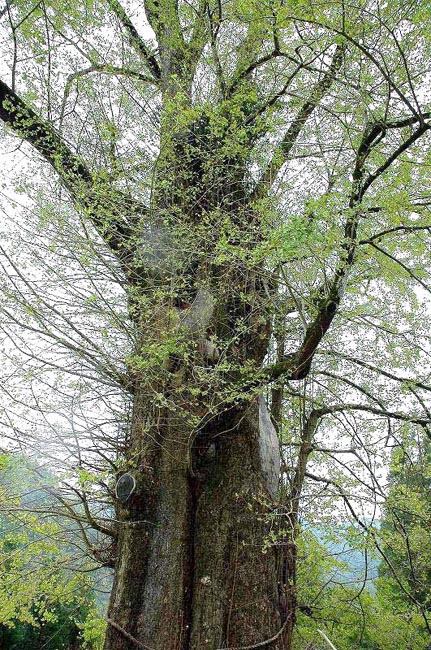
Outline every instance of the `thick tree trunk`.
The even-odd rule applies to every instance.
[[[259,440],[259,408],[257,399],[244,413],[232,415],[212,428],[210,434],[196,441],[191,465],[187,451],[189,443],[187,427],[172,415],[168,416],[152,450],[153,458],[150,466],[148,450],[139,460],[139,475],[136,491],[120,513],[124,520],[121,525],[116,573],[109,610],[109,622],[104,650],[131,650],[137,647],[147,647],[156,650],[203,650],[251,645],[279,635],[268,647],[279,649],[284,647],[285,617],[280,550],[269,543],[271,503]],[[134,427],[135,435],[145,415],[137,397]]]
[[[165,123],[158,166],[160,182],[154,194],[158,240],[152,243],[159,292],[163,284],[166,316],[159,328],[143,327],[143,338],[160,335],[164,341],[181,341],[189,346],[189,355],[181,358],[181,345],[175,345],[178,358],[166,360],[166,383],[160,389],[137,387],[131,437],[130,472],[136,472],[137,489],[118,514],[120,531],[116,574],[109,610],[109,625],[104,650],[131,650],[138,647],[156,650],[200,650],[259,645],[281,650],[290,628],[282,566],[282,548],[269,536],[278,530],[280,516],[274,516],[274,495],[278,480],[278,467],[272,465],[272,452],[278,453],[278,442],[271,441],[270,416],[257,396],[245,406],[231,407],[233,397],[240,401],[242,369],[259,368],[265,356],[270,335],[271,311],[267,303],[270,289],[262,280],[263,270],[239,258],[224,265],[206,247],[215,247],[227,217],[233,224],[231,247],[239,247],[238,231],[246,233],[252,229],[255,242],[257,215],[246,205],[244,160],[227,158],[222,136],[211,134],[210,121],[204,112],[189,126],[178,132],[178,108],[188,95],[181,95],[173,105],[169,94],[165,108]],[[186,246],[195,253],[184,258],[179,252],[183,280],[172,293],[173,274],[169,246],[159,246],[165,236],[178,257],[174,242],[186,242],[188,230],[203,222],[209,223],[201,246]],[[221,345],[230,376],[199,351],[199,345],[209,343],[208,335]],[[162,396],[169,407],[155,414],[151,391]],[[139,293],[133,315],[140,329]],[[162,314],[164,307],[160,299],[155,306],[155,312]],[[220,151],[219,165],[213,163],[217,146]],[[218,415],[206,420],[218,408]],[[214,390],[217,398],[207,397]],[[136,274],[139,286],[141,269]],[[183,217],[178,229],[178,215]]]

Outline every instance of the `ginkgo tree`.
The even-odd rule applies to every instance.
[[[348,437],[348,418],[362,413],[362,423],[392,442],[399,421],[426,428],[429,421],[427,304],[430,220],[428,191],[430,115],[428,77],[430,10],[426,2],[243,0],[150,0],[125,5],[113,0],[62,3],[9,0],[2,12],[2,78],[0,82],[0,116],[6,126],[5,147],[20,147],[31,160],[16,189],[29,197],[3,244],[5,356],[11,363],[4,425],[23,446],[43,448],[70,469],[62,484],[76,499],[75,519],[87,522],[109,541],[98,557],[115,568],[104,650],[290,647],[295,616],[295,535],[305,480],[331,487],[346,505],[351,503],[340,478],[310,471],[309,455],[330,454],[334,427]],[[366,468],[378,493],[376,471],[366,446],[358,463]],[[317,428],[328,415],[333,421],[320,448],[315,442]],[[61,418],[50,402],[51,391],[62,397],[65,413]],[[42,439],[30,414],[30,400],[39,416]],[[297,419],[300,403],[299,442],[290,435]],[[276,431],[283,449],[281,469]]]

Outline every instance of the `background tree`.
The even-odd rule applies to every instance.
[[[418,308],[428,288],[428,195],[421,189],[428,170],[429,112],[426,84],[429,10],[423,3],[368,3],[196,2],[146,1],[143,7],[123,7],[116,0],[59,8],[46,0],[39,4],[11,3],[4,10],[4,59],[10,71],[0,84],[0,116],[13,136],[31,146],[46,163],[34,181],[21,184],[36,214],[25,208],[3,249],[5,354],[16,369],[26,365],[27,388],[17,370],[10,371],[5,422],[13,438],[40,448],[40,436],[23,424],[26,412],[45,428],[44,451],[63,467],[64,487],[76,502],[62,504],[107,537],[115,576],[105,648],[218,648],[260,644],[289,648],[295,616],[294,546],[301,476],[337,493],[348,508],[351,502],[339,477],[342,434],[330,455],[335,476],[319,475],[303,468],[314,433],[313,419],[339,412],[348,395],[350,409],[394,421],[428,424],[427,312]],[[272,420],[290,454],[289,421],[301,400],[300,452],[289,490],[278,493],[278,447],[262,394],[271,388]],[[373,439],[364,440],[340,418],[347,436],[363,445],[358,464],[371,472],[374,494],[378,494],[377,467],[369,463]],[[137,484],[129,499],[121,502],[114,490],[116,479],[128,472]],[[54,388],[63,405],[54,409],[47,387]],[[303,390],[313,366],[312,396]],[[31,258],[35,265],[30,276],[24,262]],[[125,403],[129,417],[118,417]]]
[[[430,503],[430,438],[426,435],[414,436],[408,428],[404,433],[405,445],[403,449],[398,448],[394,450],[390,475],[390,488],[389,497],[385,504],[381,535],[387,562],[382,562],[380,568],[380,576],[377,586],[377,593],[393,617],[402,617],[411,631],[420,632],[427,623],[429,632],[430,608],[430,574],[431,570],[429,517],[431,512]],[[406,645],[414,646],[414,641],[410,638]]]
[[[79,647],[89,650],[98,650],[93,629],[98,617],[96,602],[96,592],[103,588],[103,576],[91,573],[91,565],[82,553],[77,526],[74,530],[50,511],[56,500],[46,492],[55,482],[55,478],[46,474],[35,481],[34,468],[27,466],[24,458],[1,455],[0,508],[0,648],[12,650],[24,647],[33,650],[74,650]]]
[[[362,521],[367,534],[357,525],[351,528],[344,522],[336,528],[332,520],[319,529],[305,528],[298,538],[298,621],[294,642],[294,648],[310,650],[329,647],[319,631],[324,631],[338,650],[357,648],[375,650],[395,650],[400,647],[416,649],[429,647],[429,580],[427,576],[431,566],[429,551],[429,528],[427,524],[430,511],[429,484],[429,440],[423,432],[414,432],[410,424],[401,430],[403,441],[393,449],[393,458],[389,484],[389,494],[382,507],[384,515],[381,522]]]

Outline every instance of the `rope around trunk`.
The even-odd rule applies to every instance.
[[[287,616],[282,626],[276,634],[270,638],[258,643],[246,646],[233,647],[223,648],[219,648],[216,650],[255,650],[266,646],[276,641],[283,633],[286,627],[290,617]]]
[[[130,634],[123,628],[118,624],[108,617],[107,619],[108,624],[118,631],[127,639],[132,643],[142,650],[153,650],[153,649],[145,645],[138,640]]]
[[[282,626],[276,634],[270,638],[256,644],[245,646],[223,648],[219,648],[216,650],[255,650],[266,646],[276,641],[283,633],[290,617],[287,617]],[[145,645],[130,634],[118,624],[108,617],[106,621],[132,643],[142,650],[153,650],[153,649]]]

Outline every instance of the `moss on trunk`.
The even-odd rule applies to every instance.
[[[213,650],[262,642],[279,631],[283,623],[280,593],[281,560],[277,547],[265,544],[269,530],[268,507],[270,497],[265,487],[260,458],[258,404],[257,400],[243,414],[235,413],[211,429],[211,440],[196,457],[193,472],[189,468],[184,445],[188,442],[187,430],[172,416],[156,448],[152,469],[141,462],[141,471],[151,476],[137,482],[142,493],[135,495],[120,532],[119,555],[108,618],[116,625],[110,625],[104,650],[131,650],[139,646],[130,637],[154,650]],[[281,635],[270,647],[280,650],[283,646]]]

